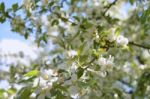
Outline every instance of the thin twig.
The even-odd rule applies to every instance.
[[[86,69],[91,66],[91,62],[92,64],[96,59],[97,58],[93,58],[91,61],[85,64],[82,65],[89,65],[84,68],[85,69]]]
[[[129,42],[129,45],[131,45],[139,47],[146,49],[148,49],[149,51],[150,47],[150,46],[147,46],[139,44],[133,42]]]
[[[115,5],[118,0],[116,0],[114,1],[105,8],[107,9],[103,12],[104,14],[114,5]]]

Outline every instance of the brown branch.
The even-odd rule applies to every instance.
[[[149,46],[138,44],[134,42],[131,41],[127,44],[130,46],[135,46],[139,47],[150,50],[150,46]],[[113,45],[111,46],[101,46],[101,48],[107,48],[105,49],[116,47]]]
[[[114,5],[115,5],[118,0],[114,0],[112,3],[107,6],[106,5],[106,10],[103,12],[104,16],[106,12]]]
[[[150,47],[150,46],[147,46],[139,44],[133,42],[129,42],[129,45],[131,45],[139,47],[146,49],[148,49],[149,51]]]
[[[97,58],[93,58],[91,61],[85,64],[82,65],[89,65],[83,68],[84,69],[86,69],[90,67],[91,66],[91,62],[92,64],[96,59]]]

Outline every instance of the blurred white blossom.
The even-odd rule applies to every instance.
[[[101,56],[98,61],[99,64],[105,66],[106,64],[106,60],[107,62],[106,58],[105,58]]]
[[[77,51],[73,50],[69,50],[67,53],[69,57],[73,57],[72,58],[77,55]]]
[[[68,90],[70,94],[73,99],[79,99],[79,88],[76,86],[70,86]]]
[[[115,58],[110,55],[108,59],[101,56],[98,60],[98,64],[101,65],[101,70],[105,70],[104,71],[108,70],[112,70],[113,66],[114,62],[113,64],[114,59]]]
[[[55,71],[51,69],[48,70],[43,70],[41,73],[40,77],[35,79],[33,83],[34,88],[35,87],[39,86],[38,87],[36,91],[36,95],[37,94],[41,93],[40,94],[38,97],[38,99],[45,99],[42,97],[49,96],[50,96],[50,92],[49,92],[52,87],[53,83],[57,81],[58,81],[58,77],[52,77],[55,76]]]
[[[111,34],[110,32],[107,36],[107,40],[110,40],[108,41],[112,42],[116,40],[115,30],[117,29],[114,28],[112,29],[111,30]]]
[[[127,73],[130,73],[132,70],[131,66],[129,62],[126,62],[123,66],[123,71]]]
[[[144,69],[148,66],[146,65],[140,64],[142,65],[139,65],[140,70],[141,69]]]
[[[128,39],[121,35],[120,34],[117,38],[116,43],[120,46],[126,46],[128,43],[129,42]]]
[[[95,6],[99,6],[100,4],[98,0],[94,0],[94,4]]]
[[[27,10],[31,12],[32,12],[32,8],[31,8],[34,3],[34,0],[23,0],[22,4],[25,8]]]
[[[71,73],[75,73],[77,69],[78,68],[76,63],[74,62],[73,62],[70,68]]]

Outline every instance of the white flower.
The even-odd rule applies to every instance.
[[[113,65],[114,57],[113,57],[110,55],[106,62],[107,66],[112,66]]]
[[[70,94],[73,99],[79,99],[79,92],[78,94],[79,90],[77,86],[70,86],[68,89],[68,90]]]
[[[40,98],[43,97],[43,94],[45,96],[49,95],[49,90],[51,89],[54,82],[58,81],[58,77],[53,77],[54,73],[55,73],[54,70],[50,69],[46,70],[43,70],[41,73],[40,77],[35,79],[33,83],[34,88],[35,87],[39,86],[38,87],[35,93],[37,94],[41,94],[38,96],[38,99],[42,99]]]
[[[79,99],[79,94],[77,93],[70,96],[74,99]]]
[[[111,43],[112,42],[116,40],[116,38],[114,31],[112,34],[111,32],[108,36],[107,34],[107,41],[108,39]]]
[[[128,43],[129,42],[128,39],[121,35],[118,36],[116,41],[119,46],[126,46]]]
[[[77,76],[74,72],[74,74],[72,74],[71,79],[72,83],[73,82],[77,80]]]
[[[49,22],[47,15],[43,14],[42,16],[41,14],[41,20],[43,25],[48,26],[49,26],[50,23]]]
[[[111,42],[115,41],[116,39],[115,30],[117,29],[113,28],[111,29],[111,33],[107,35],[107,38],[105,38]]]
[[[98,75],[102,77],[106,77],[107,76],[107,72],[106,71],[102,71],[101,73],[100,71]]]
[[[48,80],[54,73],[55,72],[51,69],[47,69],[49,70],[43,70],[41,73],[41,77],[46,80]]]
[[[22,4],[26,9],[27,10],[31,12],[32,12],[32,9],[31,8],[34,3],[34,1],[32,0],[23,0]]]
[[[77,55],[77,51],[73,50],[69,50],[67,53],[69,57],[73,57]]]
[[[142,57],[145,59],[149,59],[150,57],[150,52],[149,54],[148,50],[143,50],[142,53]]]
[[[37,99],[45,99],[45,97],[51,98],[51,95],[49,90],[47,90],[42,92],[38,95]]]
[[[87,71],[84,71],[83,75],[81,77],[83,80],[84,81],[90,78],[86,75],[87,73]],[[93,71],[94,71],[94,70],[93,69]]]
[[[32,93],[30,96],[31,99],[35,99],[36,97],[36,93]]]
[[[140,64],[142,65],[139,65],[140,70],[141,69],[144,69],[148,66],[146,65]]]
[[[70,68],[71,73],[75,73],[77,68],[78,68],[75,62],[73,62]]]
[[[95,36],[95,40],[98,41],[99,41],[100,37],[98,33],[98,31],[96,31]]]
[[[35,78],[33,83],[33,87],[37,87],[38,85],[39,79],[37,78]]]
[[[106,64],[106,58],[105,58],[101,56],[98,61],[99,64],[105,66]]]
[[[108,70],[112,70],[113,66],[114,62],[113,64],[114,59],[115,58],[110,55],[108,59],[105,58],[101,56],[98,61],[98,64],[101,65],[101,70],[105,71]]]
[[[97,6],[101,5],[100,4],[97,0],[95,2],[94,0],[94,5]]]
[[[38,85],[38,87],[35,93],[38,94],[40,94],[37,99],[43,99],[46,97],[44,96],[50,97],[50,92],[49,92],[52,87],[53,83],[57,81],[58,81],[58,77],[51,77],[49,76],[51,75],[43,74],[45,76],[46,75],[47,76],[51,78],[48,78],[48,80],[46,76],[46,78],[46,80],[44,76],[43,78],[43,76],[38,78],[34,80],[33,85],[35,87],[37,87]]]
[[[132,69],[129,62],[126,62],[123,67],[124,72],[129,73],[133,72],[132,71]]]

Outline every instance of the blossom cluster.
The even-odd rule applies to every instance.
[[[112,29],[111,33],[107,35],[107,40],[109,40],[111,42],[115,41],[118,46],[125,46],[129,43],[128,38],[127,38],[122,35],[116,35],[115,33],[115,29]]]
[[[101,67],[101,70],[104,71],[111,71],[113,68],[114,62],[113,64],[114,59],[115,58],[110,55],[108,59],[101,56],[98,60],[97,64],[98,63]]]
[[[36,98],[38,99],[44,99],[46,95],[46,97],[51,97],[50,93],[49,92],[52,87],[54,82],[58,81],[59,77],[58,79],[57,74],[58,76],[57,72],[56,72],[52,69],[47,69],[49,70],[45,70],[41,71],[41,72],[39,76],[39,77],[34,80],[33,85],[34,87],[38,87],[37,88],[35,92],[31,94],[31,98],[32,96],[33,98],[37,95],[39,94],[40,95]]]

